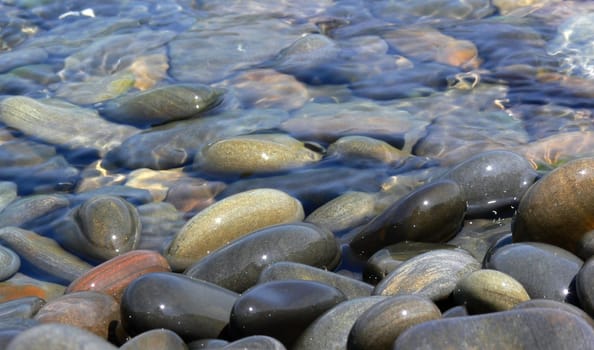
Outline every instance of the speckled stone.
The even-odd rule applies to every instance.
[[[521,200],[512,228],[514,242],[534,241],[546,243],[558,246],[586,259],[594,253],[584,248],[586,234],[594,229],[594,179],[594,158],[583,158],[569,162],[550,172],[538,181],[529,189]]]
[[[258,283],[262,283],[275,280],[296,279],[318,281],[332,286],[340,290],[346,295],[348,299],[370,296],[373,290],[373,286],[355,279],[326,270],[299,263],[291,262],[277,262],[265,268],[261,273],[259,277]]]
[[[335,268],[340,260],[340,250],[338,244],[332,232],[308,223],[292,223],[271,226],[248,234],[224,247],[201,259],[186,269],[185,275],[210,282],[220,286],[240,293],[256,284],[262,270],[271,264],[281,261],[293,261],[331,270]]]
[[[394,344],[394,349],[408,350],[441,349],[458,349],[462,346],[467,349],[483,349],[487,350],[504,349],[589,350],[594,342],[594,330],[589,324],[579,317],[564,311],[546,308],[513,310],[473,316],[451,318],[429,321],[410,328],[401,335]]]
[[[277,224],[294,222],[303,220],[304,214],[301,202],[281,191],[270,189],[257,189],[239,193],[219,201],[200,212],[188,221],[184,227],[179,231],[166,251],[165,254],[174,270],[182,270],[205,256],[237,239],[246,234],[265,227]]]
[[[571,313],[582,318],[594,328],[594,319],[581,309],[578,307],[571,304],[565,302],[561,302],[549,299],[532,299],[516,305],[513,309],[539,308],[551,308],[560,310]]]
[[[438,181],[418,188],[392,205],[366,225],[357,233],[350,243],[351,248],[360,255],[368,256],[385,246],[407,240],[423,242],[443,242],[448,240],[461,228],[466,206],[460,187],[452,181]]]
[[[364,223],[369,219],[374,216],[375,202],[375,197],[370,193],[352,191],[341,195],[319,207],[305,218],[305,221],[324,227],[335,233],[351,228]]]
[[[285,350],[286,348],[281,342],[276,339],[269,336],[261,335],[255,335],[243,338],[230,343],[221,348],[225,350],[250,349],[256,349],[279,350]]]
[[[458,282],[472,272],[480,269],[480,263],[467,252],[460,250],[444,250],[440,249],[431,251],[417,256],[406,261],[395,270],[385,277],[375,288],[373,294],[378,295],[401,295],[410,294],[424,296],[434,301],[446,299],[453,291]]]
[[[27,297],[37,297],[46,301],[52,300],[64,294],[65,287],[61,285],[49,282],[42,281],[32,278],[21,273],[18,272],[9,279],[0,283],[0,302],[4,302]]]
[[[210,283],[174,273],[161,273],[157,272],[142,276],[133,281],[126,289],[122,298],[121,307],[121,316],[123,325],[128,334],[135,335],[153,329],[163,328],[172,330],[187,341],[205,338],[218,338],[228,324],[233,305],[239,296],[233,292]]]
[[[0,303],[0,319],[15,318],[31,318],[37,313],[40,308],[46,304],[46,301],[38,297],[34,296],[24,297],[5,302]]]
[[[401,165],[407,158],[411,157],[411,154],[394,147],[386,142],[381,140],[365,136],[344,136],[337,140],[328,147],[327,153],[327,157],[335,157],[348,164],[362,165],[366,164],[371,165],[381,163],[397,166]]]
[[[225,173],[244,174],[274,172],[303,166],[317,162],[322,158],[322,154],[306,147],[304,143],[288,135],[282,134],[252,134],[248,135],[237,136],[217,141],[203,148],[201,153],[197,154],[194,163],[200,170],[217,173]]]
[[[368,297],[356,298],[341,303],[329,310],[313,322],[299,337],[293,345],[292,349],[297,350],[302,350],[309,349],[313,350],[322,349],[346,349],[347,344],[348,334],[358,318],[367,310],[378,303],[386,299],[386,297],[376,296],[370,296]]]
[[[459,184],[464,197],[468,204],[467,212],[468,216],[492,215],[498,210],[512,206],[517,206],[522,196],[532,184],[536,178],[536,173],[529,162],[521,156],[513,152],[502,150],[484,152],[470,158],[455,166],[442,177],[452,180]]]
[[[0,245],[0,281],[4,281],[12,276],[19,270],[21,263],[19,256],[14,252],[10,249]]]
[[[349,334],[347,346],[349,350],[368,349],[391,349],[393,343],[402,332],[414,325],[427,321],[441,318],[441,313],[438,307],[430,300],[426,298],[412,295],[403,295],[389,298],[374,305],[358,317]]]
[[[253,335],[265,335],[270,336],[280,341],[288,347],[317,317],[346,299],[345,295],[336,288],[316,281],[294,280],[269,281],[255,286],[242,294],[237,300],[233,306],[230,319],[229,330],[233,337],[238,338]]]
[[[458,282],[454,290],[453,295],[454,299],[458,304],[465,305],[470,314],[476,314],[508,310],[520,303],[530,299],[529,295],[521,284],[509,275],[495,270],[484,269],[473,272]]]
[[[28,227],[32,226],[35,219],[47,219],[60,212],[59,210],[69,207],[69,202],[67,198],[61,195],[53,194],[51,195],[33,195],[17,199],[10,204],[0,212],[0,227],[11,226]]]
[[[173,331],[166,329],[153,329],[140,334],[123,344],[120,348],[120,350],[144,350],[148,349],[157,350],[187,350],[188,347],[184,341]]]
[[[92,333],[74,326],[59,324],[46,324],[31,328],[21,333],[13,339],[13,341],[8,345],[7,350],[78,350],[82,349],[89,350],[115,350],[117,348],[106,340]]]
[[[579,271],[576,277],[576,287],[577,293],[580,303],[582,307],[590,316],[594,317],[594,257],[592,257],[586,261]]]
[[[56,323],[65,324],[81,328],[91,332],[105,339],[108,338],[110,328],[113,324],[117,324],[120,319],[120,304],[112,297],[103,293],[84,291],[64,295],[49,302],[40,309],[34,318],[42,323]]]
[[[559,247],[543,243],[531,242],[515,243],[502,246],[494,252],[489,260],[485,261],[485,268],[494,269],[506,273],[522,284],[531,298],[553,299],[559,301],[576,301],[575,289],[571,286],[572,281],[583,265],[583,261],[571,253]],[[538,260],[538,264],[533,263]]]

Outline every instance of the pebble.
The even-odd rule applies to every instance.
[[[216,338],[221,336],[228,324],[233,305],[238,298],[238,294],[210,283],[174,273],[157,272],[145,275],[135,279],[126,289],[121,300],[121,318],[125,329],[131,336],[153,329],[163,328],[172,330],[185,340],[195,340],[203,338]]]
[[[215,349],[221,349],[227,345],[231,342],[225,340],[216,338],[212,339],[208,337],[207,339],[203,339],[192,341],[187,343],[189,350]]]
[[[165,258],[155,251],[143,250],[134,250],[115,257],[89,270],[78,278],[70,283],[66,290],[66,293],[89,291],[100,292],[112,296],[116,301],[120,302],[123,294],[127,286],[139,277],[154,272],[169,272],[170,268]]]
[[[295,350],[316,349],[346,349],[348,336],[351,329],[358,318],[367,310],[378,303],[386,299],[386,297],[376,296],[368,296],[370,297],[355,298],[341,303],[332,308],[312,322],[298,338],[291,348]]]
[[[157,350],[187,350],[188,347],[184,341],[173,331],[166,329],[155,329],[144,332],[129,340],[120,347],[120,350],[144,350],[148,349]]]
[[[587,232],[594,230],[594,222],[591,218],[594,213],[594,158],[582,158],[567,163],[550,172],[538,181],[529,189],[521,200],[512,228],[514,242],[534,241],[546,243],[558,246],[586,259],[594,253],[585,248],[584,238]]]
[[[547,308],[513,310],[466,317],[459,317],[430,321],[414,326],[403,333],[394,344],[394,349],[406,350],[411,349],[460,348],[462,343],[465,348],[496,349],[535,349],[566,350],[589,349],[594,342],[594,330],[589,324],[579,317],[563,311]]]
[[[113,297],[99,292],[84,291],[67,294],[50,301],[41,308],[34,317],[37,320],[42,323],[57,323],[71,325],[91,332],[107,340],[111,327],[120,322],[120,305]]]
[[[21,265],[20,257],[16,253],[10,249],[0,245],[0,281],[6,280],[15,274],[19,269]]]
[[[236,292],[241,293],[256,284],[262,270],[273,263],[281,261],[292,261],[330,270],[334,269],[340,260],[340,252],[338,244],[333,234],[329,231],[311,224],[303,223],[294,223],[270,226],[247,234],[226,246],[202,258],[185,270],[184,274],[194,278],[210,282]]]
[[[119,72],[112,75],[100,77],[91,77],[83,82],[65,82],[60,86],[56,92],[56,96],[63,98],[75,104],[82,105],[88,105],[97,103],[112,99],[128,91],[135,86],[134,74],[127,72]]]
[[[494,270],[482,269],[471,273],[458,282],[453,292],[453,298],[459,305],[464,305],[470,314],[477,314],[509,310],[520,303],[530,300],[530,297],[522,285],[516,280],[505,273]]]
[[[112,350],[117,348],[106,340],[90,332],[74,326],[61,324],[51,323],[30,328],[16,336],[6,348],[8,350],[75,350],[79,349],[92,350]]]
[[[317,317],[346,299],[345,295],[336,288],[316,281],[294,280],[282,280],[262,283],[255,286],[244,292],[236,301],[232,309],[229,326],[231,337],[240,338],[253,335],[265,335],[273,337],[289,348],[295,340]]]
[[[505,273],[512,277],[522,284],[532,299],[539,298],[572,302],[576,301],[575,289],[572,285],[572,281],[583,265],[583,261],[571,253],[559,247],[544,243],[532,242],[516,243],[505,245],[494,251],[489,260],[485,261],[484,266],[489,269],[494,269]],[[538,264],[533,263],[538,260]]]
[[[52,300],[64,294],[65,286],[54,283],[38,280],[18,272],[9,279],[0,283],[0,303],[27,297],[37,297],[46,301]]]
[[[288,135],[282,134],[251,134],[222,139],[206,146],[196,156],[194,163],[197,168],[203,171],[215,173],[249,174],[258,173],[276,172],[301,167],[318,162],[322,158],[322,154],[309,148],[302,142]]]
[[[24,227],[34,227],[36,219],[46,222],[48,222],[56,216],[62,214],[62,209],[66,209],[70,203],[68,199],[61,195],[57,194],[45,195],[41,194],[39,195],[32,195],[20,198],[12,202],[0,212],[0,227],[13,226]]]
[[[442,300],[447,299],[454,290],[457,283],[471,273],[480,269],[480,263],[468,253],[462,250],[448,250],[438,249],[414,257],[406,261],[388,275],[376,285],[373,295],[401,295],[412,294],[426,297],[436,302]]]
[[[271,225],[301,221],[304,217],[303,209],[299,201],[283,192],[277,190],[264,188],[243,192],[226,198],[210,206],[191,218],[181,230],[177,233],[165,254],[173,270],[181,270],[218,249],[251,232]]]
[[[373,290],[373,286],[355,279],[335,273],[325,269],[318,268],[300,263],[283,261],[272,264],[263,269],[259,276],[258,283],[263,283],[271,281],[280,280],[295,279],[308,280],[321,282],[334,287],[341,291],[349,299],[370,296]]]
[[[389,298],[374,305],[358,317],[349,333],[347,347],[350,350],[367,349],[391,349],[394,342],[402,332],[413,326],[427,321],[441,318],[441,313],[438,307],[430,300],[423,297],[411,295],[402,295]]]
[[[576,284],[577,295],[581,306],[590,316],[594,317],[594,257],[592,257],[586,261],[577,274],[575,282]]]
[[[141,205],[137,207],[140,217],[142,228],[141,239],[139,243],[138,249],[145,249],[159,251],[163,251],[165,247],[173,237],[183,226],[186,222],[182,213],[177,210],[172,204],[164,202],[153,202],[147,204]]]
[[[226,350],[232,350],[243,349],[247,350],[252,349],[283,350],[286,350],[286,347],[281,342],[276,339],[269,336],[261,335],[254,335],[252,336],[248,336],[230,343],[222,347],[221,349]]]
[[[344,136],[332,143],[328,148],[326,156],[330,158],[338,158],[344,163],[355,165],[371,165],[383,164],[398,167],[408,158],[412,155],[397,148],[384,141],[365,136]]]
[[[0,303],[0,319],[19,318],[27,319],[33,317],[39,310],[42,307],[46,304],[46,301],[36,296],[28,296]]]
[[[466,250],[474,256],[477,260],[482,261],[488,256],[491,255],[493,250],[497,247],[512,242],[511,233],[511,218],[488,219],[473,219],[465,220],[462,230],[452,239],[447,243]]]
[[[4,210],[6,207],[18,197],[17,191],[17,187],[16,183],[9,181],[0,181],[0,210]]]
[[[309,222],[321,227],[324,227],[335,233],[340,232],[355,227],[364,223],[370,219],[375,213],[375,196],[369,193],[353,191],[349,191],[335,198],[319,207],[305,218],[305,222]]]
[[[578,307],[571,304],[565,302],[561,302],[549,299],[532,299],[516,305],[513,309],[539,308],[549,308],[556,309],[571,313],[582,318],[587,322],[594,328],[594,319],[581,309]]]
[[[465,212],[466,205],[460,187],[452,181],[440,181],[431,183],[415,190],[392,205],[362,228],[350,242],[350,247],[357,253],[364,256],[369,256],[385,246],[403,241],[434,242],[444,242],[453,237],[461,227]]]
[[[92,266],[62,249],[58,243],[52,239],[39,235],[35,232],[14,227],[5,227],[0,230],[0,241],[18,254],[23,259],[28,261],[34,266],[52,276],[69,282],[79,277],[88,271]]]

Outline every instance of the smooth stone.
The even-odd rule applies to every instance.
[[[83,82],[63,82],[56,92],[56,96],[63,98],[75,104],[82,105],[89,105],[112,99],[117,97],[133,88],[135,84],[134,75],[128,72],[119,72],[115,74],[101,77],[91,77]]]
[[[451,318],[429,321],[413,327],[404,332],[396,341],[393,348],[405,350],[412,349],[458,348],[462,347],[468,349],[535,349],[566,350],[590,349],[594,341],[594,329],[586,322],[577,316],[563,311],[546,308],[536,309],[512,310],[481,315]]]
[[[205,112],[221,103],[223,93],[223,89],[212,88],[206,85],[175,84],[151,89],[123,96],[106,102],[98,108],[99,112],[107,118],[120,123],[136,125],[154,125],[194,117]]]
[[[549,299],[532,299],[516,305],[514,309],[541,308],[549,308],[556,309],[571,313],[582,318],[587,322],[594,328],[594,319],[581,309],[574,305]]]
[[[0,302],[4,302],[27,297],[37,297],[46,301],[52,300],[64,294],[65,288],[63,285],[43,281],[32,278],[21,273],[18,272],[9,279],[0,283]]]
[[[360,297],[365,297],[370,296],[373,290],[373,286],[355,279],[326,270],[295,262],[276,262],[263,269],[259,276],[258,283],[263,283],[271,281],[280,280],[295,279],[308,280],[321,282],[334,287],[341,291],[349,299]]]
[[[12,202],[18,197],[17,191],[17,187],[16,183],[9,181],[0,181],[0,210],[3,210]]]
[[[594,154],[594,131],[589,131],[585,130],[581,131],[564,132],[555,134],[541,138],[533,142],[518,147],[517,152],[521,154],[527,159],[536,167],[544,167],[546,168],[557,167],[567,161],[587,157],[592,157]]]
[[[112,296],[97,292],[84,291],[67,294],[50,301],[42,307],[34,317],[37,320],[42,323],[57,323],[71,325],[91,332],[107,340],[111,326],[112,327],[120,321],[120,305]]]
[[[448,298],[455,288],[457,283],[471,273],[480,269],[480,263],[468,253],[462,250],[448,250],[438,249],[414,257],[406,261],[380,281],[375,288],[373,294],[376,295],[401,295],[412,294],[426,297],[434,301],[439,301]]]
[[[35,327],[41,324],[37,321],[29,318],[14,317],[10,318],[7,318],[0,320],[0,346],[2,349],[6,349],[9,343],[18,335],[22,332],[26,330]]]
[[[322,158],[322,154],[309,148],[302,142],[286,134],[252,134],[248,135],[236,136],[219,140],[202,148],[201,152],[196,155],[194,163],[197,168],[206,172],[242,174],[276,172],[301,167],[318,162]]]
[[[382,301],[387,297],[375,296],[356,298],[342,302],[319,317],[301,334],[291,348],[295,350],[316,349],[347,349],[348,334],[358,318],[367,310]]]
[[[379,250],[370,257],[366,262],[363,271],[363,279],[367,282],[375,285],[390,273],[400,266],[407,260],[419,255],[433,250],[442,249],[455,249],[457,246],[443,243],[430,243],[420,242],[404,241],[386,247]]]
[[[507,244],[494,251],[489,260],[485,261],[485,268],[498,270],[511,276],[523,285],[531,298],[550,299],[560,301],[575,301],[576,296],[572,285],[572,281],[583,265],[583,261],[568,251],[558,247],[544,243],[532,242]],[[533,263],[538,260],[538,264]]]
[[[16,50],[11,50],[7,51],[1,50],[4,52],[0,58],[0,71],[2,73],[21,66],[25,66],[33,64],[45,62],[48,58],[48,52],[41,48],[28,47],[28,48],[23,47]]]
[[[52,239],[39,235],[35,232],[14,227],[5,227],[0,230],[0,241],[18,254],[23,259],[29,262],[34,266],[50,275],[66,281],[70,282],[82,275],[92,268],[92,266],[66,251],[57,243]]]
[[[147,331],[136,336],[125,343],[120,348],[120,350],[143,350],[147,349],[160,350],[187,350],[188,347],[184,341],[173,331],[166,329],[155,329]]]
[[[498,150],[480,153],[455,166],[442,177],[454,181],[460,186],[464,198],[467,202],[467,216],[489,215],[500,210],[511,206],[516,207],[523,195],[535,180],[537,175],[528,160],[513,152],[502,150]]]
[[[590,316],[594,317],[594,257],[589,258],[581,268],[576,277],[576,285],[577,295],[581,306]]]
[[[215,338],[213,339],[203,339],[192,341],[188,343],[187,343],[189,350],[215,349],[221,349],[225,346],[229,344],[230,344],[230,342],[222,339]]]
[[[407,329],[413,326],[427,321],[441,318],[441,313],[438,307],[430,300],[426,298],[412,295],[403,295],[389,298],[374,305],[358,317],[349,333],[347,347],[350,350],[367,349],[391,349],[392,345],[399,335]]]
[[[96,111],[83,108],[63,102],[35,100],[31,98],[22,96],[12,96],[0,101],[0,120],[7,125],[24,133],[52,144],[61,145],[71,149],[88,148],[96,151],[101,155],[121,144],[124,140],[137,132],[135,128],[109,122],[100,117]]]
[[[16,253],[10,249],[0,245],[0,281],[6,280],[15,274],[19,269],[21,265],[20,257]]]
[[[140,240],[141,226],[140,219],[136,207],[121,197],[106,195],[97,195],[85,201],[80,207],[74,208],[65,220],[56,227],[56,238],[65,248],[89,258],[100,261],[104,261],[129,251],[136,249]]]
[[[471,273],[457,283],[453,293],[454,300],[460,305],[464,305],[470,314],[477,314],[509,310],[520,303],[530,300],[530,297],[522,285],[512,277],[502,272],[495,270],[482,269]]]
[[[305,221],[326,228],[335,233],[357,226],[364,223],[372,217],[375,213],[375,199],[374,195],[365,192],[349,191],[335,198],[319,207],[305,218]]]
[[[459,305],[450,308],[442,313],[442,317],[445,318],[461,317],[465,316],[469,316],[469,315],[468,311],[464,305]]]
[[[252,336],[248,336],[230,343],[221,348],[225,350],[248,349],[255,349],[278,350],[286,350],[286,347],[278,340],[272,337],[263,335],[254,335]]]
[[[0,303],[0,319],[15,318],[32,318],[39,310],[42,307],[46,304],[46,301],[36,296],[31,296],[27,297],[24,297],[5,302]]]
[[[46,324],[34,327],[22,332],[13,339],[6,349],[9,350],[59,350],[76,350],[80,349],[91,350],[112,350],[117,348],[106,340],[90,332],[74,326],[61,324]]]
[[[386,164],[392,166],[399,166],[408,158],[412,155],[394,147],[385,141],[365,136],[357,136],[345,136],[340,138],[328,146],[326,157],[339,159],[344,163],[356,165],[369,165]]]
[[[265,335],[275,338],[288,347],[316,318],[346,299],[345,295],[336,288],[316,281],[294,280],[282,280],[262,283],[255,286],[244,292],[237,300],[233,306],[230,319],[229,328],[230,334],[237,339],[253,335]]]
[[[41,194],[39,195],[32,195],[16,199],[0,212],[0,227],[12,226],[16,226],[25,228],[35,226],[35,221],[48,221],[52,218],[62,213],[61,209],[67,208],[70,204],[69,200],[64,196],[57,194],[51,194],[45,195]]]
[[[236,292],[241,293],[256,284],[262,270],[273,263],[281,261],[291,261],[331,270],[335,268],[340,260],[340,252],[339,245],[331,231],[307,223],[292,223],[272,226],[261,229],[248,234],[202,258],[185,270],[184,274],[190,277],[207,281]]]
[[[592,252],[583,252],[584,236],[590,231],[594,230],[594,221],[592,217],[594,213],[594,158],[585,158],[571,161],[550,172],[534,184],[522,198],[512,226],[513,238],[514,242],[534,241],[555,245],[565,249],[585,259],[589,258]]]
[[[139,277],[154,272],[169,272],[170,268],[165,258],[157,252],[146,250],[134,250],[115,257],[93,268],[72,282],[66,289],[66,293],[89,291],[100,292],[112,296],[116,301],[120,302],[123,294],[127,286]]]
[[[123,295],[121,303],[121,316],[124,328],[132,335],[138,334],[148,330],[162,328],[172,330],[185,340],[194,340],[204,338],[216,338],[221,336],[228,324],[233,305],[239,296],[235,293],[205,281],[197,280],[183,275],[172,273],[161,273],[157,272],[142,276],[133,281],[126,289]]]
[[[236,194],[219,201],[200,212],[189,220],[176,235],[164,254],[169,261],[173,270],[181,270],[218,249],[249,233],[271,225],[301,221],[304,217],[303,209],[299,201],[283,192],[272,189],[261,188]]]
[[[444,242],[454,236],[461,227],[465,212],[466,205],[460,187],[452,181],[438,181],[421,187],[413,191],[393,204],[361,229],[350,242],[350,247],[357,253],[364,256],[369,256],[385,246],[403,241],[434,242]]]

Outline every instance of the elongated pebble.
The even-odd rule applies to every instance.
[[[364,223],[366,219],[370,218],[374,215],[375,201],[375,197],[371,194],[363,192],[357,192],[348,192],[328,202],[317,209],[306,217],[305,221],[327,228],[333,232],[337,232],[351,228]]]
[[[15,318],[30,318],[37,313],[40,308],[46,304],[46,301],[38,297],[34,296],[30,296],[28,297],[24,297],[9,301],[0,303],[0,319]]]
[[[8,205],[5,209],[0,212],[0,227],[13,226],[21,226],[38,218],[49,215],[57,210],[68,207],[69,203],[68,199],[63,196],[51,194],[53,195],[34,195],[18,199]]]
[[[6,350],[78,350],[82,349],[89,350],[115,350],[117,348],[106,340],[90,332],[74,326],[53,323],[33,327],[17,335],[8,346]]]
[[[0,302],[4,302],[27,297],[37,297],[46,301],[54,299],[64,294],[65,288],[64,286],[54,283],[37,280],[21,273],[17,272],[14,276],[4,282],[0,282]]]
[[[9,278],[13,275],[19,270],[21,263],[20,258],[15,252],[10,249],[0,245],[0,281],[3,281]]]

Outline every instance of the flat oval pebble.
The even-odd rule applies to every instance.
[[[582,307],[590,316],[594,317],[594,256],[586,261],[579,271],[576,277],[576,285],[577,295],[579,300]]]
[[[247,349],[255,349],[278,350],[286,350],[286,347],[278,340],[272,337],[263,335],[255,335],[251,336],[248,336],[230,343],[220,348],[226,350]]]
[[[546,308],[534,309],[512,310],[481,315],[450,318],[439,320],[429,321],[413,327],[404,332],[395,343],[393,349],[405,350],[440,349],[452,348],[479,349],[489,350],[494,349],[502,349],[585,350],[590,349],[594,343],[594,330],[589,324],[579,317],[564,311]]]
[[[539,308],[549,308],[556,309],[571,313],[582,318],[587,322],[594,328],[594,319],[590,316],[583,310],[576,306],[565,302],[560,302],[555,300],[547,299],[532,299],[516,305],[513,309]]]
[[[137,210],[131,203],[121,197],[106,195],[97,195],[85,201],[80,207],[73,209],[69,217],[56,228],[57,239],[68,249],[91,259],[95,259],[101,262],[135,249],[138,245],[142,228]]]
[[[367,310],[378,303],[386,299],[386,297],[376,296],[371,296],[367,297],[357,298],[342,302],[322,315],[309,325],[305,330],[298,338],[292,347],[295,350],[302,350],[309,349],[313,350],[322,349],[346,349],[348,336],[351,329],[359,316]]]
[[[93,268],[72,282],[66,289],[66,293],[86,291],[94,291],[103,293],[111,296],[119,302],[126,288],[129,284],[140,276],[155,272],[166,272],[171,271],[166,259],[158,252],[146,250],[134,250],[115,257]]]
[[[414,257],[406,261],[395,270],[385,277],[375,288],[373,294],[378,295],[401,295],[410,294],[424,296],[434,301],[446,299],[454,290],[457,283],[471,273],[480,269],[480,263],[467,252],[460,250],[448,250],[438,249]]]
[[[472,216],[493,214],[494,211],[511,206],[515,206],[519,203],[520,199],[536,179],[536,173],[529,162],[521,156],[513,152],[502,150],[482,152],[466,160],[455,166],[445,174],[443,178],[452,180],[459,184],[464,198],[468,204],[467,215]]]
[[[38,280],[18,272],[9,279],[0,283],[0,302],[4,302],[27,297],[37,297],[46,301],[52,300],[64,294],[65,286],[54,283]]]
[[[262,270],[271,264],[281,261],[293,261],[331,270],[336,267],[340,259],[340,252],[338,243],[331,232],[327,230],[308,223],[293,223],[272,226],[250,233],[222,248],[199,260],[185,270],[184,274],[194,278],[204,280],[234,291],[240,293],[256,284]]]
[[[277,280],[296,279],[318,281],[332,286],[338,289],[346,295],[348,299],[370,296],[373,290],[373,286],[355,279],[326,270],[299,263],[283,261],[272,264],[263,269],[259,276],[258,283],[263,283]]]
[[[328,147],[327,153],[326,157],[334,157],[338,158],[343,162],[356,165],[367,164],[371,165],[381,163],[397,166],[401,164],[405,160],[411,156],[410,154],[394,147],[385,141],[365,136],[344,136],[337,140]]]
[[[98,108],[101,114],[109,119],[120,123],[136,125],[153,125],[192,117],[205,112],[221,103],[224,90],[199,84],[192,85],[186,84],[174,84],[160,87],[120,97],[107,102]]]
[[[67,294],[48,302],[38,312],[34,318],[42,323],[55,323],[66,324],[81,328],[91,332],[107,340],[111,326],[112,327],[120,321],[120,304],[112,297],[103,293],[84,291]]]
[[[485,268],[498,270],[507,274],[517,280],[526,290],[531,298],[553,299],[559,301],[576,301],[575,290],[571,287],[572,281],[583,265],[583,261],[571,253],[559,247],[543,243],[527,242],[525,243],[516,243],[505,245],[494,251],[489,260],[485,261]]]
[[[217,173],[247,174],[273,172],[300,167],[317,162],[322,158],[322,154],[306,147],[304,143],[288,135],[282,134],[253,134],[249,135],[237,136],[220,140],[206,146],[196,156],[194,163],[200,170]]]
[[[363,223],[375,214],[375,197],[371,194],[363,192],[352,191],[343,194],[335,198],[319,207],[305,218],[305,221],[324,227],[335,233],[354,227]]]
[[[521,200],[512,228],[514,242],[534,241],[547,243],[561,247],[572,252],[585,259],[590,257],[594,251],[584,250],[584,239],[587,233],[594,230],[594,164],[594,158],[583,158],[569,162],[550,172],[538,181],[529,189]]]
[[[13,339],[6,349],[11,350],[78,350],[82,349],[89,350],[115,350],[117,348],[106,340],[90,332],[74,326],[53,323],[34,327],[22,332]]]
[[[265,335],[273,337],[289,347],[308,325],[322,314],[346,299],[345,295],[336,288],[316,281],[294,280],[281,280],[268,282],[256,285],[243,293],[237,300],[233,306],[230,319],[229,330],[233,337],[238,338],[253,335]]]
[[[27,296],[29,297],[24,297],[5,302],[0,303],[0,319],[15,318],[31,318],[37,313],[40,308],[46,304],[45,300],[35,296]]]
[[[135,280],[126,288],[121,303],[121,316],[124,327],[131,335],[139,334],[148,330],[161,328],[170,329],[186,340],[194,340],[204,338],[218,338],[228,324],[232,307],[238,297],[236,293],[207,282],[174,273],[152,273],[140,277]]]
[[[294,222],[303,220],[304,216],[303,208],[298,200],[281,191],[270,189],[257,189],[239,193],[219,201],[200,212],[189,220],[186,224],[176,235],[164,254],[174,270],[183,270],[193,263],[246,234],[271,225]]]
[[[52,239],[39,235],[32,231],[25,230],[15,227],[5,227],[0,230],[0,241],[20,255],[20,257],[28,261],[36,267],[60,279],[70,282],[82,275],[92,268],[92,266],[64,250]]]
[[[166,329],[154,329],[142,333],[129,340],[120,347],[120,350],[144,350],[148,349],[155,350],[187,350],[188,347],[184,341],[173,331]]]
[[[12,276],[19,270],[21,263],[20,258],[15,252],[10,249],[0,245],[0,281],[4,281]]]
[[[423,297],[411,295],[403,295],[389,298],[374,305],[358,317],[349,333],[347,347],[350,350],[367,349],[391,349],[392,345],[399,335],[407,329],[417,324],[428,321],[441,318],[441,313],[438,307],[430,300]]]
[[[508,310],[520,303],[531,299],[522,285],[512,277],[506,274],[496,270],[482,269],[471,273],[463,279],[458,282],[453,293],[454,300],[460,305],[464,305],[470,314],[476,314]]]

